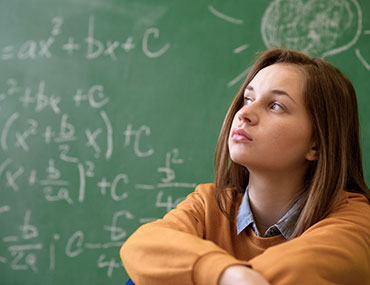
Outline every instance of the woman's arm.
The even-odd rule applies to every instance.
[[[162,219],[142,226],[125,242],[121,249],[121,258],[129,275],[135,283],[140,284],[218,284],[221,275],[227,267],[238,264],[246,266],[247,262],[236,259],[225,250],[214,243],[206,239],[206,233],[205,218],[206,212],[213,208],[215,213],[219,210],[215,201],[212,185],[201,185],[180,204]],[[220,228],[214,228],[215,231],[220,231]]]

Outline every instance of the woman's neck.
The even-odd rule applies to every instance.
[[[299,173],[289,173],[289,175],[284,175],[280,173],[269,174],[250,171],[249,174],[249,180],[248,193],[250,206],[254,216],[257,228],[262,234],[272,225],[279,221],[290,208],[297,198],[303,187],[303,174]]]

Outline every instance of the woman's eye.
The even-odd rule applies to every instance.
[[[282,106],[277,103],[273,103],[271,106],[271,109],[277,111],[283,111],[284,110]]]
[[[249,105],[254,101],[250,98],[244,98],[244,103],[245,105]]]

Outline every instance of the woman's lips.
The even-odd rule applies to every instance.
[[[244,129],[240,128],[235,128],[232,130],[232,134],[231,137],[234,141],[238,142],[249,141],[253,141],[253,140]]]

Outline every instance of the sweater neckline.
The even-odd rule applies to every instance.
[[[282,234],[279,235],[271,237],[260,237],[256,235],[251,226],[248,226],[244,231],[244,232],[253,244],[263,249],[266,249],[272,246],[277,245],[283,243],[287,241]]]

